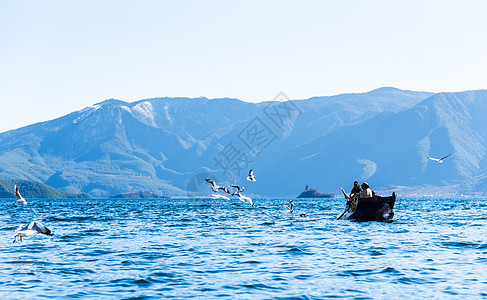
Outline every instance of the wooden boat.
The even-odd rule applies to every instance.
[[[396,197],[395,193],[393,193],[392,196],[386,197],[381,197],[376,195],[370,198],[359,198],[356,206],[354,210],[350,210],[350,214],[347,218],[351,220],[372,221],[383,221],[392,219],[394,215],[393,208],[395,203]]]

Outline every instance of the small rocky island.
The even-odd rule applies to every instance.
[[[147,191],[139,191],[135,192],[132,192],[119,194],[109,197],[112,198],[119,198],[130,199],[149,198],[169,198]]]
[[[296,198],[333,198],[336,196],[332,193],[322,193],[317,190],[306,185],[305,190]]]

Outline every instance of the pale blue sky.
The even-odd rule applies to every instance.
[[[172,96],[199,97],[232,97],[247,101],[270,100],[281,90],[293,99],[350,92],[363,92],[384,86],[393,86],[403,89],[439,92],[487,88],[487,17],[487,2],[483,1],[182,1],[72,1],[50,0],[14,1],[0,0],[0,132],[58,117],[109,98],[132,101],[146,98]]]

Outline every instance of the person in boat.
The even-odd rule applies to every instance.
[[[359,195],[362,190],[362,188],[360,186],[358,181],[355,181],[354,183],[354,187],[352,189],[350,193],[350,197],[348,201],[347,202],[353,201],[354,203],[356,199],[357,199]]]
[[[360,193],[359,197],[362,198],[369,198],[373,197],[372,191],[367,183],[368,182],[363,182],[361,186],[362,187],[362,191]]]
[[[350,197],[351,196],[355,194],[361,194],[359,193],[363,190],[362,189],[360,186],[358,181],[355,181],[354,183],[354,187],[352,189],[350,193]]]

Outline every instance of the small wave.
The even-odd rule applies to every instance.
[[[111,250],[95,249],[97,250],[88,251],[90,252],[85,252],[84,255],[89,256],[101,256],[109,254],[111,254],[115,253],[115,252]]]
[[[362,269],[358,270],[348,270],[340,272],[336,275],[345,277],[349,276],[356,277],[364,276],[368,276],[375,273],[374,270],[368,269]]]
[[[374,250],[369,250],[370,255],[373,256],[380,256],[385,255],[385,254],[378,250],[372,249]]]
[[[397,275],[404,275],[403,273],[399,271],[394,268],[390,267],[386,267],[386,268],[379,272],[380,273],[390,274]]]
[[[244,284],[236,286],[238,287],[242,287],[250,289],[265,290],[282,290],[282,288],[275,287],[268,285],[260,283],[256,283],[258,284]]]
[[[487,244],[479,244],[478,247],[478,249],[487,249]]]
[[[152,285],[152,281],[151,283],[150,281],[143,279],[132,280],[133,284],[134,284],[138,286],[144,287]]]
[[[480,245],[476,243],[468,242],[444,242],[440,245],[450,248],[478,248]]]
[[[428,283],[430,282],[424,279],[425,278],[421,279],[422,278],[406,277],[405,276],[397,279],[396,282],[403,284],[408,284],[406,285],[415,284],[413,285],[420,284]]]
[[[258,261],[252,260],[248,260],[250,261],[245,261],[241,263],[248,264],[259,264],[263,263]]]
[[[56,217],[51,217],[47,218],[48,221],[53,222],[63,222],[78,221],[93,220],[97,219],[98,222],[100,220],[95,217],[96,216],[78,216],[66,217],[54,216]]]
[[[96,273],[96,272],[90,269],[82,268],[64,268],[62,269],[55,269],[55,271],[61,274],[70,275],[88,274],[92,274]]]

